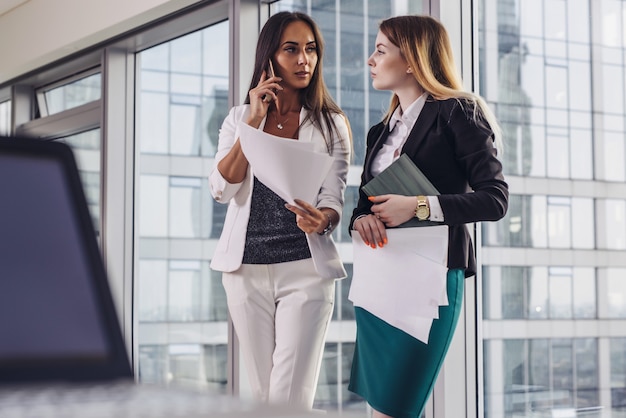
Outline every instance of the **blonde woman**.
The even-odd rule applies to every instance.
[[[497,154],[500,142],[500,134],[496,120],[481,98],[464,90],[453,60],[452,50],[446,30],[437,20],[426,16],[400,16],[385,20],[380,24],[374,51],[368,60],[373,87],[378,90],[388,90],[393,93],[391,103],[383,121],[372,127],[368,133],[366,153],[361,185],[366,184],[404,153],[416,164],[440,192],[439,196],[421,196],[381,195],[368,198],[362,191],[350,224],[351,234],[358,233],[365,244],[375,249],[388,244],[386,229],[397,226],[415,217],[422,221],[438,222],[449,226],[447,289],[449,305],[439,307],[439,318],[433,321],[427,345],[361,308],[356,306],[357,337],[349,389],[363,397],[374,409],[373,417],[420,417],[445,357],[457,323],[462,303],[465,278],[476,274],[476,265],[472,242],[466,224],[481,221],[494,221],[504,217],[508,206],[508,189]],[[385,280],[373,276],[370,280]]]

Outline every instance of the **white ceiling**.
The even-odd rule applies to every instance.
[[[2,15],[7,12],[16,7],[30,0],[0,0],[0,15]]]

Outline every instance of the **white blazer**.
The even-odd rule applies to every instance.
[[[250,111],[249,105],[233,106],[220,128],[218,148],[215,158],[215,163],[209,178],[209,182],[212,196],[217,202],[229,204],[222,232],[210,265],[214,271],[231,272],[237,270],[242,264],[246,234],[250,213],[253,179],[253,172],[249,165],[246,177],[241,183],[233,184],[227,182],[217,168],[217,164],[230,150],[240,136],[238,125],[240,121],[245,120]],[[342,139],[332,137],[334,141],[333,155],[335,159],[331,168],[320,189],[315,206],[331,208],[341,216],[342,212],[351,147],[347,122],[342,115],[334,115],[334,120]],[[316,270],[322,278],[335,279],[345,278],[347,274],[341,261],[331,234],[322,236],[314,232],[306,236]],[[328,153],[324,138],[319,130],[309,121],[302,123],[309,112],[303,108],[300,113],[299,141],[313,142],[315,151],[322,153]],[[263,129],[266,120],[263,120],[259,129]]]

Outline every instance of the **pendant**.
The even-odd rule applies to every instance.
[[[277,126],[278,129],[281,130],[284,128],[282,124],[280,123],[278,123]]]

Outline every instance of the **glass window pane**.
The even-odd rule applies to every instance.
[[[11,102],[9,99],[8,101],[0,102],[0,135],[7,135],[10,133],[11,125]]]
[[[548,268],[534,267],[529,269],[531,274],[528,280],[528,317],[531,319],[545,319],[549,317],[550,287],[549,289],[550,282],[548,276]]]
[[[624,318],[626,302],[625,271],[618,256],[626,244],[626,208],[621,191],[606,182],[622,183],[626,178],[626,144],[624,132],[626,116],[624,50],[626,46],[626,4],[618,0],[479,0],[478,5],[478,70],[480,91],[495,109],[502,126],[505,145],[504,170],[512,189],[507,216],[495,225],[483,225],[481,237],[486,260],[497,260],[497,266],[483,265],[483,314],[487,324],[484,345],[485,417],[573,417],[623,414],[626,396],[624,385],[624,355],[606,358],[606,339],[614,340],[598,317]],[[582,326],[600,338],[575,338],[572,334],[560,339],[536,339],[548,330],[567,330],[563,325],[573,323],[574,330]],[[613,383],[609,385],[606,373],[610,368]],[[615,343],[615,350],[624,350],[624,343]]]
[[[549,135],[547,139],[547,154],[548,158],[547,162],[548,170],[548,176],[558,178],[569,178],[570,174],[569,159],[569,141],[566,136]]]
[[[606,64],[601,67],[603,83],[603,97],[602,110],[607,113],[620,114],[624,113],[624,84],[623,76],[624,68],[620,66]]]
[[[101,133],[99,128],[77,134],[60,138],[59,141],[64,142],[72,148],[76,160],[87,201],[96,231],[99,235],[100,225],[100,215],[101,209],[100,205],[101,181]]]
[[[572,129],[570,132],[570,140],[571,144],[569,157],[571,162],[571,178],[578,179],[591,180],[593,177],[593,153],[592,134],[590,130]],[[583,119],[581,116],[577,115],[572,117],[577,120]]]
[[[139,179],[139,195],[138,199],[140,203],[139,210],[139,234],[143,237],[164,237],[167,235],[168,225],[164,220],[168,219],[168,202],[169,198],[168,193],[168,178],[165,176],[141,175]]]
[[[167,319],[167,263],[163,260],[147,260],[139,260],[138,306],[137,313],[140,321],[162,321]]]
[[[626,269],[622,268],[608,268],[600,270],[606,275],[607,289],[607,300],[608,304],[607,311],[608,318],[626,318]]]
[[[549,278],[550,305],[550,318],[561,319],[567,319],[572,318],[572,301],[573,297],[572,292],[572,268],[561,268],[551,267],[549,270],[550,277]]]
[[[594,202],[592,198],[571,198],[572,210],[572,247],[579,249],[591,249],[595,248],[595,222],[591,221],[591,220],[595,219]]]
[[[99,99],[101,98],[101,73],[96,73],[60,86],[49,89],[42,92],[45,98],[46,110],[42,109],[42,116],[52,115]]]
[[[167,94],[149,91],[140,91],[139,115],[137,119],[139,137],[144,138],[150,138],[150,140],[140,141],[139,145],[142,153],[148,153],[165,154],[169,151],[168,146],[169,121],[170,117],[169,112],[169,98]]]
[[[623,412],[626,406],[626,338],[610,338],[610,359],[611,365],[610,386],[610,390],[612,402],[611,406],[616,414]]]
[[[604,216],[599,220],[601,223],[606,235],[606,242],[600,247],[615,250],[621,250],[626,249],[626,201],[614,199],[607,199],[603,201],[605,209],[604,212]]]
[[[567,198],[548,197],[548,230],[549,248],[569,248],[571,244],[571,200]]]
[[[138,337],[140,381],[164,384],[178,384],[208,390],[212,393],[227,393],[228,330],[226,300],[219,273],[209,268],[212,252],[223,223],[225,206],[212,201],[207,182],[207,167],[211,167],[219,128],[227,110],[228,96],[229,53],[228,42],[215,42],[215,38],[228,40],[228,20],[138,53],[139,78],[137,96],[137,166],[140,170],[136,187],[138,276]]]
[[[549,224],[548,213],[548,205],[546,196],[530,196],[530,208],[526,209],[524,213],[530,214],[529,219],[524,219],[524,222],[531,222],[530,228],[532,232],[531,239],[526,246],[537,248],[544,248],[548,246],[548,228]]]
[[[573,269],[573,295],[574,317],[581,319],[589,319],[597,317],[596,295],[596,277],[594,268],[588,268],[578,267]]]
[[[603,179],[609,181],[622,181],[626,180],[625,161],[626,149],[624,132],[616,132],[604,131],[603,135],[604,141],[604,149],[599,150],[604,157],[604,161],[602,165],[603,173]]]

